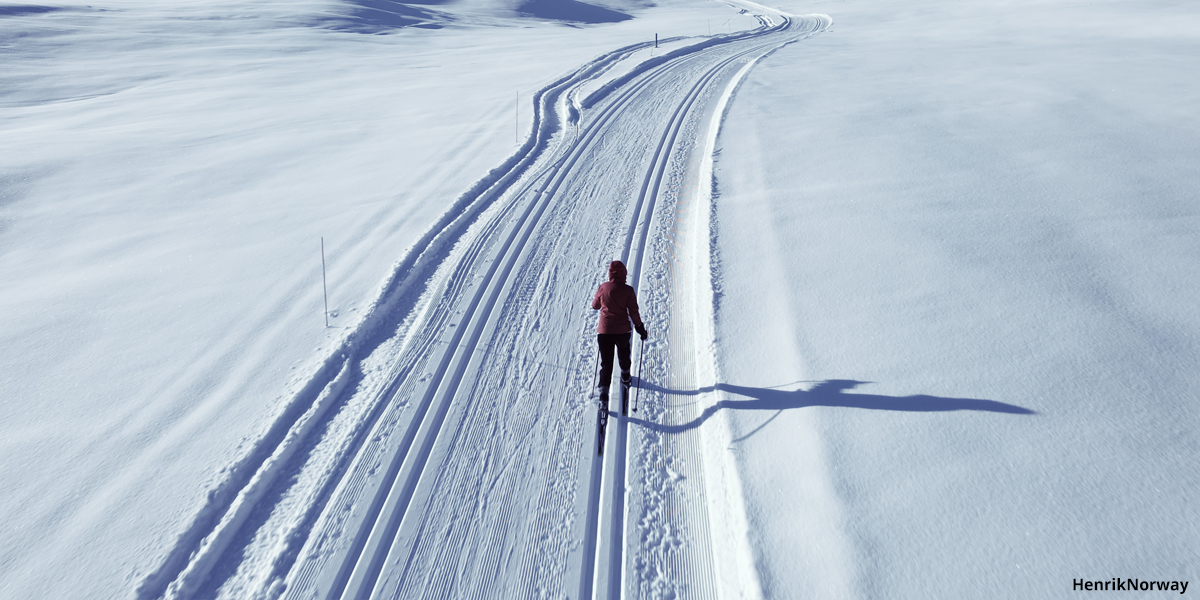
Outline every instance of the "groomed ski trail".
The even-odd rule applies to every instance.
[[[595,497],[596,480],[589,508],[601,514],[593,576],[583,576],[579,598],[666,597],[711,598],[758,597],[758,585],[747,543],[739,483],[727,453],[728,442],[723,423],[700,432],[697,425],[702,400],[717,401],[698,384],[715,382],[715,365],[712,353],[712,306],[708,219],[711,206],[711,160],[723,110],[742,76],[756,61],[786,43],[816,34],[832,23],[826,16],[793,21],[785,15],[770,13],[784,21],[777,29],[795,34],[784,42],[765,34],[758,44],[747,44],[712,62],[680,101],[661,135],[637,200],[636,220],[630,222],[623,258],[630,265],[630,283],[641,291],[647,279],[653,281],[651,303],[643,298],[643,314],[660,324],[658,334],[667,341],[642,347],[651,354],[649,377],[640,372],[642,414],[618,421],[604,461],[602,491]],[[629,437],[631,423],[637,435]]]
[[[138,597],[321,598],[673,597],[705,598],[754,596],[752,565],[718,556],[731,529],[723,513],[741,507],[718,502],[705,485],[732,475],[692,423],[711,341],[711,328],[694,324],[711,318],[707,266],[708,159],[723,105],[744,69],[779,46],[819,33],[831,23],[827,17],[792,17],[747,4],[764,24],[756,30],[698,40],[641,63],[617,78],[608,72],[650,44],[631,45],[599,58],[536,94],[534,134],[516,154],[472,188],[399,266],[361,329],[331,358],[244,462],[234,466],[163,566],[142,581]],[[610,418],[605,457],[596,457],[592,293],[612,258],[626,259],[650,329],[638,415]],[[581,86],[609,78],[588,97],[578,98]]]

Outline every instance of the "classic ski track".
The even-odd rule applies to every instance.
[[[431,476],[425,468],[471,361],[484,347],[485,332],[495,327],[498,301],[530,240],[572,169],[613,119],[643,90],[696,60],[712,47],[789,30],[789,22],[705,41],[640,71],[612,91],[576,141],[556,134],[559,105],[569,94],[647,44],[632,45],[601,57],[538,93],[533,136],[521,151],[465,196],[463,213],[423,239],[433,249],[417,252],[402,262],[385,291],[414,298],[402,314],[384,299],[378,302],[362,327],[304,388],[294,404],[251,455],[210,498],[213,504],[184,535],[162,568],[142,581],[139,597],[191,597],[202,587],[212,566],[226,556],[251,512],[260,511],[265,491],[292,467],[293,457],[328,420],[331,406],[346,403],[356,383],[375,386],[352,433],[332,460],[331,472],[287,537],[287,546],[276,559],[273,576],[256,595],[276,597],[364,598],[378,591],[380,570],[391,554],[411,553],[414,541],[397,538],[422,481]],[[635,286],[639,284],[655,200],[683,119],[708,82],[735,60],[789,40],[739,50],[710,67],[677,107],[647,172],[624,246]],[[390,323],[402,324],[394,360],[383,378],[365,379],[360,368],[367,355],[381,344],[368,342]],[[607,470],[626,469],[627,422],[618,418],[618,450]],[[624,560],[625,513],[614,525],[613,557],[619,573]],[[594,484],[589,496],[589,514],[599,510],[600,493]],[[400,591],[409,572],[407,566],[388,587]],[[598,530],[587,526],[585,544],[595,545]],[[630,255],[637,224],[641,223],[636,257]],[[434,277],[419,277],[435,267],[429,262],[440,258]],[[581,590],[593,579],[582,570]],[[624,586],[616,586],[608,597],[620,597]],[[472,275],[486,265],[482,280]],[[559,426],[572,415],[559,414]],[[583,105],[596,104],[595,93]]]
[[[361,542],[356,542],[348,554],[361,556],[357,559],[345,558],[342,565],[353,570],[339,575],[324,597],[360,598],[369,595],[374,588],[380,569],[390,550],[390,543],[400,526],[451,404],[456,390],[493,312],[507,274],[511,272],[517,258],[573,162],[581,156],[588,143],[627,100],[645,85],[627,91],[587,128],[588,133],[583,143],[573,148],[562,158],[541,169],[526,181],[514,197],[522,198],[541,182],[541,187],[527,203],[516,222],[507,228],[508,235],[480,284],[474,285],[475,294],[457,322],[449,324],[456,329],[450,339],[439,341],[447,347],[427,384],[407,432],[392,454],[392,465],[379,489],[387,492],[386,496],[378,495],[363,523],[372,525]],[[471,241],[471,251],[457,261],[455,274],[447,279],[462,285],[474,278],[466,276],[489,243],[494,243],[507,215],[501,215],[489,223],[485,231]],[[461,297],[467,289],[442,292],[443,306],[453,306],[447,299]],[[425,417],[436,395],[438,401],[433,417]],[[304,590],[304,586],[290,585],[288,591],[291,598],[293,590]],[[472,329],[472,334],[464,344],[465,329]],[[421,441],[414,455],[411,451],[418,437]],[[503,212],[515,211],[518,204],[514,203]],[[502,271],[497,271],[501,261],[505,263]],[[386,515],[383,521],[378,521],[380,513]]]
[[[238,533],[247,510],[246,493],[262,481],[277,479],[282,469],[275,459],[309,443],[306,436],[293,435],[308,415],[322,421],[322,414],[309,415],[321,396],[334,387],[337,377],[347,364],[356,370],[362,359],[352,358],[358,354],[367,355],[388,324],[419,318],[422,311],[430,329],[440,329],[447,319],[443,305],[430,309],[431,301],[405,309],[389,297],[414,297],[421,294],[421,286],[431,290],[441,280],[456,278],[423,275],[444,262],[444,248],[465,237],[471,224],[515,185],[530,178],[526,173],[543,154],[557,128],[545,126],[559,97],[607,71],[622,60],[653,43],[645,42],[620,48],[594,60],[535,94],[535,121],[530,139],[510,160],[474,185],[416,245],[410,255],[399,263],[390,281],[356,330],[299,391],[293,401],[244,459],[226,470],[227,479],[209,492],[209,502],[182,535],[159,569],[143,578],[137,590],[137,598],[189,598],[204,584],[210,567],[225,553],[232,537]],[[388,401],[396,396],[409,375],[427,362],[430,348],[440,342],[435,336],[411,335],[404,338],[402,360],[394,361],[382,389],[377,391],[371,406],[337,462],[336,472],[346,472],[350,462],[358,459],[366,439],[384,417]],[[514,206],[509,204],[480,234],[468,238],[475,254],[479,244],[488,240]],[[335,478],[325,486],[313,508],[319,513],[337,487],[343,487],[344,480]],[[314,514],[302,520],[311,529]],[[443,299],[454,294],[450,287],[442,292]]]
[[[593,458],[593,475],[590,479],[589,501],[584,544],[584,557],[594,556],[594,567],[582,569],[579,598],[621,598],[631,590],[624,573],[627,567],[625,533],[629,528],[629,511],[625,499],[628,483],[628,420],[620,418],[609,426],[610,451]],[[664,177],[671,162],[678,136],[698,99],[709,89],[709,85],[732,64],[753,55],[758,58],[810,32],[801,32],[796,38],[777,42],[768,41],[737,52],[719,61],[704,73],[678,105],[660,138],[654,157],[644,178],[627,234],[622,258],[629,266],[631,286],[640,288],[647,249],[647,241]],[[690,330],[681,332],[673,328],[669,331],[672,343],[668,345],[672,356],[684,356],[696,347]],[[684,373],[670,372],[668,384],[695,383],[696,377],[689,361],[682,361]],[[791,20],[783,16],[783,24],[762,31],[764,36],[791,28]],[[689,597],[711,597],[717,592],[714,585],[692,592],[703,592]],[[700,463],[699,453],[693,448],[688,448],[687,458]],[[605,500],[607,504],[603,520],[596,516]],[[672,272],[673,289],[681,289],[680,283]],[[708,527],[702,527],[705,539],[709,536]],[[702,525],[706,525],[708,514],[702,514]],[[599,477],[594,475],[598,471],[604,474]],[[694,575],[687,580],[697,580]]]
[[[601,471],[609,476],[603,478],[602,488],[608,488],[608,510],[604,512],[608,525],[602,525],[595,537],[607,537],[608,558],[603,557],[603,546],[593,539],[585,542],[585,547],[598,546],[596,556],[595,581],[586,581],[581,585],[591,587],[594,597],[620,598],[624,591],[625,544],[624,539],[627,518],[625,496],[627,485],[628,421],[618,417],[611,439],[613,448],[606,456]],[[636,290],[640,286],[648,236],[662,181],[684,119],[708,84],[727,66],[740,58],[758,50],[754,48],[737,53],[722,60],[708,70],[691,88],[682,102],[677,105],[659,141],[653,158],[644,178],[630,224],[621,258],[629,267],[631,284]],[[604,496],[599,489],[589,493],[593,499],[589,504],[589,511],[599,512]],[[602,565],[608,566],[607,578],[600,578]],[[599,591],[601,586],[607,586],[608,594]],[[637,244],[635,254],[632,249],[635,240]]]
[[[661,75],[657,73],[627,91],[615,102],[606,107],[597,122],[590,126],[582,142],[571,147],[566,155],[545,173],[541,173],[533,181],[549,181],[542,185],[512,228],[499,253],[504,263],[503,270],[497,271],[499,261],[493,261],[485,277],[486,283],[478,287],[476,295],[466,309],[464,319],[472,319],[472,337],[464,344],[460,344],[463,328],[459,328],[450,344],[457,351],[446,353],[434,379],[445,389],[439,393],[440,401],[432,422],[425,418],[420,426],[429,428],[401,487],[395,501],[385,506],[388,518],[383,527],[375,526],[366,544],[371,551],[370,562],[356,561],[355,570],[363,566],[361,578],[356,580],[352,573],[350,584],[342,595],[343,599],[374,596],[380,568],[393,549],[383,545],[389,540],[397,540],[397,531],[408,511],[415,489],[424,473],[424,468],[473,353],[485,329],[492,324],[497,301],[526,245],[574,164],[583,154],[597,134],[630,98]],[[407,566],[393,585],[398,589],[403,586],[408,573]],[[456,368],[448,379],[443,376],[452,358]],[[431,382],[423,406],[432,399],[435,387]],[[486,299],[481,309],[479,304],[486,294]],[[378,538],[378,543],[372,544],[372,538]],[[406,451],[405,464],[410,460]]]
[[[391,550],[387,540],[394,540],[401,525],[459,385],[484,328],[488,325],[504,283],[558,188],[570,172],[571,165],[580,158],[595,137],[632,97],[664,74],[665,70],[654,74],[623,92],[589,125],[583,142],[573,147],[565,157],[531,177],[515,197],[522,197],[538,183],[543,184],[512,227],[499,252],[506,260],[503,270],[498,270],[499,260],[492,261],[482,283],[474,286],[476,292],[459,321],[449,323],[455,330],[450,339],[442,341],[448,348],[430,377],[407,432],[390,454],[394,457],[379,489],[388,492],[381,505],[379,492],[362,523],[372,525],[366,533],[355,536],[356,541],[342,561],[343,568],[324,596],[350,598],[367,597],[373,591],[381,568]],[[457,269],[460,274],[447,278],[460,284],[472,278],[463,276],[471,270],[473,260],[481,256],[483,244],[492,240],[501,219],[494,220],[488,231],[472,240],[471,252],[459,259]],[[443,291],[442,298],[461,297],[466,289]],[[288,597],[293,591],[306,589],[299,580],[288,587]],[[472,328],[472,335],[463,344],[464,330]],[[427,416],[436,396],[438,400],[432,416]],[[404,573],[395,586],[402,586]]]

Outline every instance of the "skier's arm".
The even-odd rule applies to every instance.
[[[631,287],[629,291],[627,302],[628,313],[634,325],[635,329],[640,335],[644,335],[645,327],[640,316],[636,294]]]
[[[601,299],[601,294],[602,286],[596,293],[593,300],[592,307],[594,310],[598,310],[602,308]]]

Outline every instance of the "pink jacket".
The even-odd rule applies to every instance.
[[[619,261],[612,261],[609,272],[610,281],[602,284],[596,292],[592,305],[593,309],[601,311],[598,328],[599,334],[618,334],[632,332],[631,322],[639,327],[644,326],[640,317],[635,290],[625,283],[626,275],[625,266]]]

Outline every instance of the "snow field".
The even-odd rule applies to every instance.
[[[648,515],[633,530],[624,510],[627,422],[617,419],[603,467],[594,459],[589,471],[578,452],[592,424],[563,399],[589,390],[584,353],[577,346],[557,346],[563,357],[547,362],[545,351],[563,339],[586,339],[591,310],[561,298],[588,297],[595,282],[586,273],[604,270],[604,252],[623,247],[637,275],[648,240],[662,240],[659,194],[673,195],[670,183],[660,192],[675,143],[696,134],[683,126],[695,101],[738,58],[814,32],[822,23],[811,19],[793,33],[791,23],[759,31],[765,42],[736,38],[727,45],[702,45],[620,90],[578,138],[561,129],[563,102],[579,84],[605,71],[595,67],[627,56],[632,48],[620,50],[578,70],[538,95],[538,136],[529,148],[532,164],[517,160],[480,192],[411,265],[399,268],[406,281],[387,293],[390,306],[375,309],[379,333],[350,348],[355,376],[325,428],[294,461],[288,478],[256,506],[256,519],[235,525],[236,534],[214,529],[165,591],[167,596],[395,597],[422,594],[489,597],[502,590],[511,595],[580,593],[608,597],[627,592],[655,595],[677,589],[712,590],[711,557],[662,557],[669,580],[638,581],[625,571],[628,561],[650,554],[629,546],[639,530],[696,522],[694,532],[675,537],[701,549],[709,547],[703,514]],[[232,535],[239,540],[218,559],[205,558],[205,549]],[[178,567],[168,566],[142,587],[151,596]],[[603,488],[562,489],[564,482],[607,480]],[[662,111],[662,97],[679,97],[678,110]],[[513,398],[533,405],[510,417]],[[636,174],[651,157],[645,176],[623,176],[615,164]],[[180,539],[179,557],[196,542]],[[596,245],[596,232],[605,232],[610,241]],[[628,181],[645,181],[636,195]],[[667,281],[653,292],[665,299]]]
[[[154,574],[197,532],[214,526],[244,487],[227,485],[232,479],[246,483],[295,423],[342,367],[344,349],[370,344],[373,334],[361,322],[393,270],[456,199],[514,152],[512,109],[520,92],[519,135],[525,140],[532,120],[531,93],[570,69],[617,46],[703,30],[707,15],[730,16],[723,5],[661,7],[638,19],[603,28],[511,27],[512,15],[478,14],[439,31],[410,29],[388,37],[328,30],[347,18],[343,3],[188,2],[167,6],[132,1],[95,4],[54,2],[48,11],[0,11],[0,51],[5,54],[0,112],[1,232],[3,306],[10,318],[3,330],[4,463],[6,531],[0,589],[13,596],[106,597],[161,588]],[[333,328],[323,329],[319,245],[325,237]],[[351,432],[359,418],[349,410],[322,426]],[[303,447],[296,456],[314,455],[336,469],[336,454]],[[80,574],[77,581],[48,576],[67,567]],[[302,517],[277,531],[312,525]]]
[[[718,338],[725,384],[740,389],[741,400],[775,410],[730,410],[765,595],[784,597],[1064,597],[1075,579],[1127,576],[1184,581],[1196,572],[1195,462],[1199,351],[1193,270],[1200,261],[1194,201],[1200,124],[1188,110],[1198,94],[1185,75],[1198,53],[1196,10],[1178,2],[1016,2],[994,4],[845,2],[825,8],[837,21],[828,34],[778,51],[749,74],[730,110],[719,144],[716,232],[720,272]]]
[[[780,6],[791,13],[828,12],[838,22],[794,17],[792,39],[823,34],[770,52],[784,34],[739,33],[788,16],[750,3],[566,4],[568,22],[546,22],[561,5],[473,0],[420,6],[373,0],[107,2],[0,6],[0,312],[0,392],[4,533],[0,551],[0,596],[89,598],[472,597],[1062,597],[1077,578],[1189,579],[1197,562],[1195,493],[1197,345],[1197,88],[1191,83],[1200,13],[1182,1],[824,2]],[[637,414],[610,420],[605,459],[596,459],[592,294],[611,258],[629,259],[651,330]],[[324,329],[318,250],[326,240],[333,328]],[[754,50],[716,70],[723,56]]]

